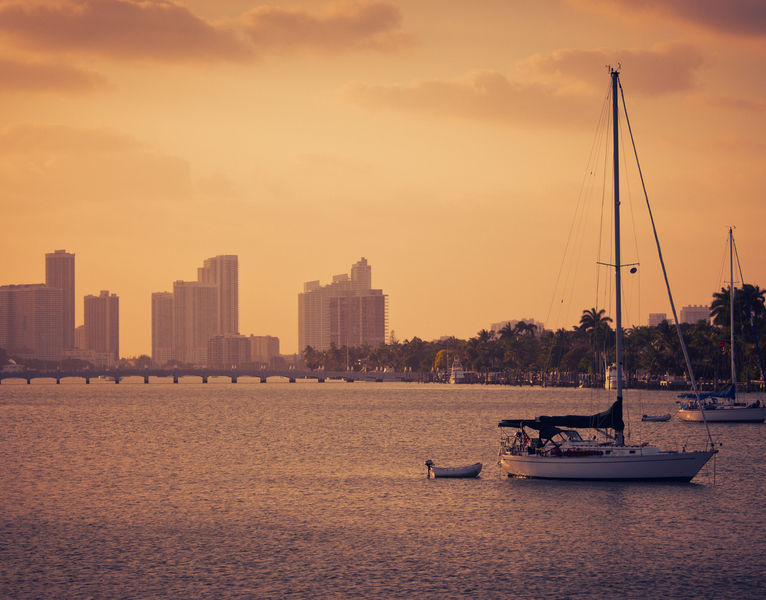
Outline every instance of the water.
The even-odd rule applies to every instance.
[[[132,383],[89,385],[77,382],[0,385],[0,598],[640,598],[761,598],[765,596],[764,463],[766,424],[711,424],[715,437],[724,444],[714,473],[711,462],[691,484],[571,483],[508,479],[496,467],[499,419],[547,413],[596,412],[607,407],[612,398],[604,391],[524,389],[501,387],[363,383],[215,383]],[[640,414],[674,412],[673,394],[626,392],[627,421],[633,437],[671,447],[704,445],[704,427],[686,422],[640,423]],[[424,463],[429,457],[442,466],[484,462],[484,471],[478,480],[427,480]]]

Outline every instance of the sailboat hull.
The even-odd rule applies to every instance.
[[[645,455],[639,454],[640,450],[634,450],[635,454],[620,456],[553,456],[501,454],[500,465],[511,476],[546,479],[604,481],[691,481],[713,455],[715,451],[677,452],[656,452]]]
[[[763,422],[766,418],[766,407],[726,406],[720,406],[714,409],[704,409],[704,419],[701,409],[680,409],[678,412],[679,419],[690,422],[702,422],[706,420],[708,423],[717,422]]]

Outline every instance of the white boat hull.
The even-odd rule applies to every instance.
[[[447,477],[452,478],[464,478],[477,477],[482,469],[482,463],[474,463],[476,464],[459,467],[440,467],[432,466],[431,471],[435,478],[443,478]]]
[[[575,480],[625,480],[690,481],[713,455],[715,451],[679,452],[654,452],[643,456],[638,448],[635,455],[617,456],[553,456],[500,454],[500,465],[509,475],[533,478]]]
[[[763,422],[766,418],[766,407],[726,406],[722,406],[711,410],[708,409],[704,410],[704,420],[701,409],[679,409],[678,416],[681,420],[691,422],[703,422],[705,419],[708,423],[715,422]]]

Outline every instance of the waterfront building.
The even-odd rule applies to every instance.
[[[104,353],[116,364],[119,360],[119,297],[115,294],[110,294],[108,290],[102,290],[98,296],[90,295],[84,297],[84,324],[86,345],[85,349],[97,353]]]
[[[259,336],[251,335],[249,339],[251,346],[251,361],[258,364],[264,364],[268,365],[274,358],[280,356],[280,345],[279,338],[274,336]]]
[[[513,329],[519,322],[534,326],[535,330],[535,334],[538,338],[544,332],[544,323],[538,322],[531,318],[525,318],[517,320],[510,320],[492,323],[489,330],[495,334],[499,334],[500,330],[509,324]]]
[[[63,349],[68,350],[75,347],[74,333],[75,329],[75,254],[62,249],[45,255],[46,287],[61,289],[63,293],[62,316]]]
[[[710,306],[704,305],[689,305],[681,308],[680,319],[681,323],[695,324],[701,321],[709,322],[710,314]]]
[[[238,325],[238,255],[220,255],[205,260],[202,267],[198,268],[198,282],[215,285],[217,290],[217,304],[216,331],[217,335],[235,334],[239,332]]]
[[[50,361],[57,361],[61,358],[63,350],[63,290],[40,284],[10,285],[0,286],[0,346],[13,356]]]
[[[660,325],[663,321],[667,321],[667,313],[649,313],[648,323],[649,327],[656,327]]]
[[[251,362],[251,347],[250,338],[238,334],[214,335],[208,340],[207,361],[207,365],[214,368],[227,369],[238,368],[243,365]]]
[[[172,292],[157,292],[152,294],[152,361],[154,366],[160,367],[165,365],[174,358],[173,351],[173,299],[174,297]]]
[[[196,281],[191,282],[175,281],[173,288],[173,353],[175,360],[182,363],[203,366],[207,364],[208,341],[217,334],[218,320],[218,287],[214,284],[209,284]]]
[[[346,274],[336,275],[332,278],[332,283],[322,286],[318,280],[305,283],[303,292],[298,295],[299,313],[298,317],[299,333],[299,347],[302,352],[308,345],[319,351],[328,350],[333,343],[338,347],[356,347],[364,345],[376,346],[385,342],[387,329],[387,296],[379,289],[371,289],[371,268],[363,257],[351,267],[351,275]]]

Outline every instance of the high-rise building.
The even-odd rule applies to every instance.
[[[54,288],[41,284],[30,285],[8,285],[0,287],[0,347],[4,348],[9,354],[21,357],[52,361],[61,359],[63,348],[63,328],[62,324],[63,314],[63,292],[61,288]]]
[[[251,358],[252,362],[262,364],[269,364],[272,359],[280,355],[280,345],[279,338],[274,336],[259,336],[251,335],[249,339],[251,344]]]
[[[75,253],[68,253],[64,250],[58,250],[45,254],[46,273],[46,286],[63,290],[62,323],[63,347],[66,351],[75,347],[74,333],[75,329]]]
[[[108,290],[102,290],[98,296],[90,295],[84,297],[84,321],[86,345],[86,349],[96,353],[105,353],[115,362],[119,361],[119,297],[115,294],[110,294]]]
[[[299,346],[301,352],[309,345],[317,350],[328,350],[333,343],[338,347],[356,347],[364,345],[376,346],[385,342],[387,329],[387,296],[379,289],[371,289],[371,268],[364,257],[351,267],[351,277],[347,274],[335,275],[331,284],[321,286],[318,280],[304,283],[304,291],[298,296],[299,312]]]
[[[680,319],[681,323],[695,324],[701,321],[708,321],[710,317],[710,306],[704,305],[690,305],[681,308]]]
[[[251,345],[248,337],[237,334],[215,335],[208,340],[207,361],[207,365],[214,368],[227,369],[237,368],[246,363],[251,363]]]
[[[238,333],[238,257],[234,255],[220,255],[205,260],[202,267],[198,268],[198,281],[207,284],[214,284],[217,289],[217,318],[216,333],[219,335],[234,334]]]
[[[667,320],[667,313],[649,313],[648,319],[648,323],[649,327],[655,327],[659,326],[662,322]]]
[[[174,358],[182,363],[198,365],[207,365],[208,340],[217,334],[218,316],[218,287],[214,284],[203,283],[198,281],[193,282],[175,281],[173,291],[173,350]]]
[[[173,359],[173,293],[169,292],[157,292],[152,294],[152,361],[155,366],[163,366]]]

